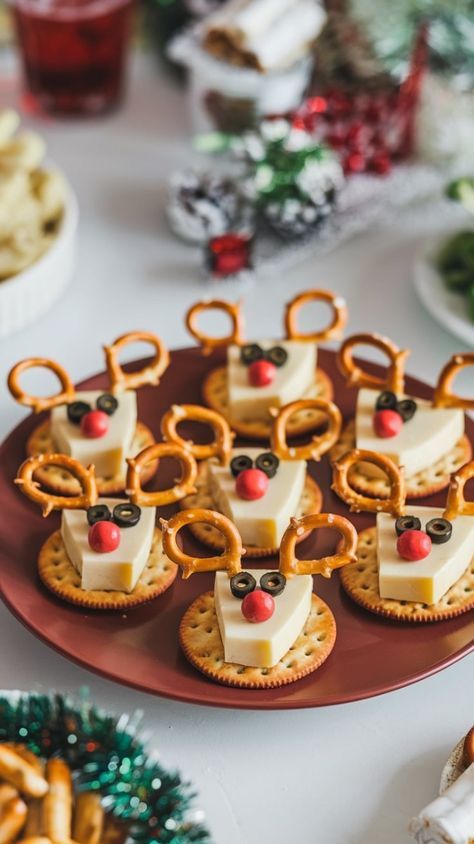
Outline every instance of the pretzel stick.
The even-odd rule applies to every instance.
[[[302,293],[293,298],[286,306],[284,321],[286,335],[286,339],[304,342],[312,342],[317,343],[341,337],[348,318],[348,312],[345,300],[329,291],[314,289]],[[307,333],[302,333],[297,330],[297,315],[302,306],[311,301],[320,301],[329,304],[332,310],[332,319],[328,326],[319,332]]]
[[[272,415],[277,414],[272,427],[271,438],[271,450],[280,458],[284,460],[313,460],[318,461],[335,443],[339,437],[342,425],[342,416],[338,408],[334,403],[321,399],[305,399],[286,404],[280,411],[271,411]],[[328,416],[329,423],[328,430],[321,435],[312,437],[311,441],[304,445],[292,447],[287,445],[286,430],[289,418],[296,412],[310,409],[320,410]]]
[[[43,801],[39,799],[36,799],[29,802],[28,807],[28,812],[24,834],[26,836],[42,836],[45,832],[43,817]]]
[[[337,363],[341,372],[346,378],[350,386],[365,387],[373,389],[390,390],[398,395],[404,392],[404,374],[406,357],[410,354],[410,350],[401,350],[390,340],[377,334],[366,334],[362,333],[350,336],[341,345],[337,358]],[[376,376],[366,372],[356,365],[353,358],[353,348],[357,345],[373,346],[386,354],[390,361],[385,377]]]
[[[22,493],[41,506],[43,513],[46,518],[53,510],[74,509],[86,509],[97,502],[98,494],[93,464],[86,468],[75,459],[65,454],[44,454],[28,458],[20,467],[14,483],[18,485]],[[62,466],[78,480],[83,490],[82,494],[77,496],[60,496],[43,491],[34,479],[34,475],[38,468],[49,465]]]
[[[215,456],[221,465],[225,465],[229,462],[234,436],[226,419],[216,411],[197,405],[186,404],[182,405],[173,404],[161,419],[161,430],[165,440],[176,444],[191,453],[196,460],[208,459]],[[211,426],[214,434],[214,439],[212,443],[204,445],[197,444],[190,440],[183,439],[177,432],[177,426],[184,420],[198,421]]]
[[[54,407],[72,402],[76,394],[75,388],[68,374],[61,365],[50,359],[37,357],[22,360],[13,367],[9,373],[7,382],[10,392],[16,401],[24,406],[31,407],[34,413],[38,413],[44,410],[48,410]],[[58,394],[47,397],[38,397],[25,393],[21,388],[19,382],[20,375],[27,370],[38,367],[45,368],[53,372],[59,379],[62,389]]]
[[[463,515],[474,516],[474,501],[467,502],[464,497],[464,489],[465,485],[470,479],[474,477],[474,462],[473,460],[455,473],[451,478],[447,496],[446,507],[444,514],[444,518],[451,520],[455,519],[458,515]]]
[[[169,365],[170,360],[168,351],[159,337],[153,333],[136,331],[122,335],[109,346],[104,346],[104,350],[111,389],[113,393],[126,390],[133,390],[147,384],[157,385],[162,375]],[[151,363],[138,372],[125,373],[118,361],[118,354],[124,346],[139,342],[150,343],[155,349],[155,355]]]
[[[14,786],[23,794],[29,797],[41,797],[45,795],[48,790],[48,783],[28,762],[23,759],[14,751],[4,745],[0,744],[0,777],[10,784]]]
[[[72,804],[72,784],[70,768],[62,759],[51,758],[46,764],[46,775],[49,785],[49,790],[43,800],[43,815],[46,835],[57,844],[70,841],[71,836]]]
[[[11,797],[0,809],[0,844],[9,844],[15,840],[22,829],[25,823],[27,811],[27,806],[18,794]]]
[[[104,811],[102,807],[100,795],[92,792],[78,794],[75,804],[73,832],[73,837],[78,844],[100,844],[104,825]]]
[[[41,836],[26,836],[19,841],[18,844],[53,844],[49,838]]]
[[[135,457],[127,459],[128,467],[126,482],[126,491],[133,503],[145,506],[152,506],[157,507],[176,502],[188,495],[196,492],[195,484],[197,476],[197,465],[192,454],[172,443],[158,443],[146,448]],[[182,477],[169,489],[145,493],[141,488],[141,480],[140,476],[144,466],[148,463],[167,456],[175,458],[181,465]]]
[[[379,453],[366,450],[352,449],[333,465],[333,478],[332,489],[349,505],[351,512],[359,512],[363,510],[374,512],[384,511],[396,516],[403,515],[406,495],[403,467],[399,467],[388,457]],[[390,482],[391,493],[388,499],[370,498],[357,492],[350,486],[349,479],[350,468],[362,461],[367,461],[377,466],[387,475]]]
[[[280,547],[280,560],[279,571],[288,578],[298,575],[309,575],[320,574],[326,578],[331,578],[332,571],[355,561],[358,538],[356,530],[349,520],[339,515],[329,514],[311,514],[298,519],[292,518],[290,524],[283,535]],[[333,555],[311,560],[300,560],[296,557],[295,550],[296,544],[300,536],[309,530],[313,531],[322,528],[333,528],[342,534],[342,546],[340,552]]]
[[[161,519],[163,548],[165,553],[170,559],[181,567],[183,580],[197,572],[227,570],[229,577],[241,571],[241,558],[244,552],[240,535],[236,527],[229,519],[219,512],[206,509],[197,508],[178,512],[168,520]],[[226,541],[225,551],[219,556],[203,558],[192,557],[183,552],[177,543],[177,535],[183,527],[196,523],[212,525],[223,534]]]
[[[465,409],[474,409],[474,398],[462,398],[455,395],[452,391],[453,381],[461,369],[474,365],[474,353],[467,353],[462,355],[458,354],[453,356],[444,367],[440,374],[435,390],[433,403],[435,407],[453,407]]]
[[[244,341],[244,328],[243,317],[240,304],[235,304],[222,300],[217,299],[204,302],[199,302],[193,305],[188,311],[185,318],[187,329],[202,347],[203,354],[208,355],[216,348],[233,344],[242,345]],[[229,315],[232,323],[232,327],[230,332],[227,336],[218,337],[210,336],[199,330],[197,326],[197,318],[203,312],[209,310],[219,310],[224,312]]]

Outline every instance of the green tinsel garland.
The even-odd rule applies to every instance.
[[[0,696],[0,742],[21,742],[40,757],[61,756],[69,764],[75,775],[75,786],[78,790],[99,792],[106,812],[129,825],[129,841],[139,844],[190,844],[194,842],[210,842],[209,833],[201,824],[190,822],[187,818],[194,795],[177,773],[170,773],[155,761],[150,760],[137,732],[140,715],[115,717],[104,713],[85,700],[79,705],[72,700],[59,694],[52,697],[36,693],[15,698]]]

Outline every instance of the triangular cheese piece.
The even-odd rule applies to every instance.
[[[433,544],[430,554],[420,561],[410,562],[403,559],[397,552],[397,537],[394,517],[385,513],[377,513],[377,554],[379,569],[379,591],[382,598],[420,602],[430,605],[438,602],[442,597],[463,574],[474,557],[474,518],[470,516],[459,516],[452,521],[452,535],[448,542],[441,544]],[[424,530],[428,521],[443,516],[443,509],[417,506],[411,506],[406,508],[406,515],[417,516],[421,522],[421,529]]]
[[[263,668],[274,666],[287,652],[299,635],[310,612],[313,581],[311,575],[300,575],[288,580],[282,593],[275,597],[275,610],[271,618],[261,623],[252,623],[245,619],[241,611],[242,600],[233,596],[230,587],[230,580],[226,572],[216,572],[214,595],[217,618],[224,649],[225,662]],[[247,570],[253,575],[258,583],[265,570]]]
[[[300,500],[304,487],[306,475],[306,461],[280,461],[276,475],[270,479],[266,493],[262,498],[254,501],[241,500],[236,491],[236,480],[228,466],[221,466],[209,461],[209,487],[217,509],[229,518],[237,526],[244,544],[268,548],[277,548],[291,517],[297,515]],[[231,458],[245,454],[254,462],[259,455],[265,452],[265,448],[243,447],[232,450]]]
[[[270,408],[277,408],[306,396],[314,385],[317,356],[317,345],[310,342],[265,340],[256,342],[266,351],[276,345],[283,347],[288,355],[286,362],[278,368],[273,383],[263,387],[255,387],[248,383],[248,367],[241,360],[241,347],[234,345],[229,346],[227,354],[228,396],[230,415],[234,420],[244,422],[260,420],[268,422]]]
[[[381,453],[391,458],[397,463],[405,467],[405,475],[409,478],[419,472],[432,466],[445,455],[451,451],[464,433],[464,415],[461,409],[436,408],[427,402],[417,398],[417,410],[413,418],[404,424],[398,435],[388,438],[377,437],[373,429],[373,418],[377,399],[381,391],[366,389],[360,389],[358,396],[356,414],[356,447]]]
[[[79,426],[70,422],[67,415],[67,405],[62,405],[51,410],[51,432],[55,447],[59,452],[70,455],[85,466],[93,462],[97,476],[103,478],[126,475],[126,457],[131,456],[131,449],[137,422],[137,411],[136,394],[133,390],[117,394],[118,408],[109,418],[109,430],[103,437],[91,439],[84,436]],[[76,393],[75,399],[89,403],[92,409],[96,408],[97,398],[105,393],[101,391],[83,391]]]
[[[120,528],[121,538],[120,545],[115,551],[108,553],[98,553],[92,550],[88,542],[89,524],[84,510],[63,510],[62,514],[61,533],[70,561],[81,576],[81,585],[84,590],[115,590],[129,593],[133,591],[149,557],[154,533],[156,508],[151,507],[141,508],[141,515],[138,524],[132,527]],[[98,503],[107,505],[111,511],[119,503],[124,503],[122,499],[113,499],[103,498]]]

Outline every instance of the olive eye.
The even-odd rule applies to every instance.
[[[434,544],[442,544],[450,540],[452,533],[452,526],[451,522],[443,518],[434,518],[427,523],[425,528],[426,532]]]
[[[88,523],[91,526],[100,521],[111,521],[112,517],[111,511],[107,505],[103,504],[98,504],[87,508],[86,515]]]
[[[417,409],[417,403],[412,399],[405,399],[398,402],[396,408],[405,423],[411,420],[415,414]]]
[[[232,593],[236,598],[243,599],[246,595],[255,590],[256,586],[256,579],[248,572],[239,572],[230,579],[230,588]]]
[[[420,519],[414,516],[407,515],[397,518],[395,525],[395,529],[398,537],[399,536],[406,531],[411,530],[421,530],[421,523]]]
[[[91,411],[91,405],[86,402],[82,401],[75,401],[67,406],[67,415],[69,420],[72,424],[79,425],[84,415]]]
[[[236,477],[243,471],[252,468],[253,464],[252,460],[249,456],[245,455],[241,455],[234,457],[231,461],[230,466],[230,470],[233,476]]]
[[[273,452],[266,452],[259,455],[256,459],[255,466],[266,474],[268,478],[272,478],[276,475],[279,465],[279,459]]]
[[[98,397],[96,404],[97,409],[102,411],[110,416],[114,414],[118,407],[118,401],[113,395],[109,394],[103,394]]]
[[[262,575],[260,579],[260,587],[261,589],[274,597],[280,595],[286,587],[286,577],[278,571],[271,571],[273,572],[268,572]]]
[[[397,396],[393,392],[389,391],[383,391],[378,397],[376,403],[376,410],[382,410],[391,409],[396,410],[398,402]]]
[[[272,363],[277,367],[282,367],[285,363],[288,357],[288,354],[284,348],[280,346],[275,346],[268,350],[265,355],[266,359]]]
[[[139,522],[141,515],[141,508],[133,503],[125,502],[115,506],[113,512],[113,520],[118,527],[124,528],[133,527]]]
[[[242,347],[241,352],[241,360],[244,365],[248,366],[252,363],[256,361],[260,360],[264,358],[264,352],[262,348],[257,344],[247,344]]]

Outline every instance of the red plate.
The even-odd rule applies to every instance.
[[[330,581],[315,577],[315,588],[333,609],[338,625],[337,645],[325,665],[307,678],[277,690],[260,691],[240,690],[218,685],[200,675],[187,663],[179,648],[176,635],[183,612],[196,595],[212,587],[212,574],[195,575],[187,581],[179,581],[162,597],[127,614],[82,611],[54,598],[38,581],[35,558],[44,539],[60,525],[57,513],[44,520],[37,507],[21,495],[11,482],[23,457],[26,438],[40,418],[29,416],[9,437],[0,449],[0,499],[2,503],[0,526],[0,591],[7,606],[36,636],[69,658],[103,676],[150,693],[194,703],[252,709],[287,709],[337,704],[378,695],[427,677],[468,654],[474,647],[474,621],[472,613],[450,621],[427,625],[397,624],[367,613],[344,595],[336,574]],[[158,434],[160,417],[172,402],[199,402],[201,380],[208,369],[223,361],[221,353],[205,358],[197,349],[176,351],[159,389],[145,388],[139,392],[139,417]],[[346,389],[335,367],[334,352],[320,351],[320,364],[333,379],[338,403],[346,417],[352,413],[356,391]],[[324,510],[347,515],[347,509],[330,490],[330,471],[327,459],[310,469],[324,490]],[[408,378],[408,392],[428,398],[432,391],[420,382]],[[334,536],[317,538],[319,554],[333,552]],[[103,374],[84,381],[80,388],[94,389],[107,385]],[[371,515],[351,516],[358,530],[374,523]],[[301,549],[308,557],[314,550],[314,534]],[[429,505],[443,505],[445,493],[429,498]],[[467,429],[474,440],[474,424],[467,420]],[[194,542],[187,539],[189,551]]]

